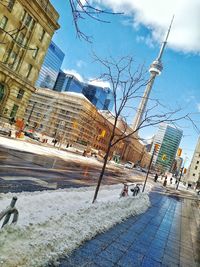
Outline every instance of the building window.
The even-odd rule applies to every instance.
[[[32,65],[30,63],[27,68],[27,71],[25,76],[26,76],[27,79],[30,75],[32,69]]]
[[[196,164],[199,164],[199,161],[197,161]]]
[[[11,112],[10,115],[11,118],[15,118],[17,111],[19,107],[18,105],[14,104]]]
[[[27,27],[29,27],[29,26],[31,22],[32,18],[28,13],[27,15],[24,22]]]
[[[18,99],[22,99],[25,91],[23,89],[19,89],[17,97]]]
[[[23,58],[18,56],[14,63],[13,64],[12,68],[13,70],[17,70],[19,66],[22,59]]]
[[[195,173],[193,173],[193,176],[195,176]]]
[[[6,27],[8,20],[9,19],[5,16],[3,16],[0,23],[0,28],[4,30]]]
[[[0,83],[0,102],[3,100],[4,96],[4,91],[5,93],[4,86],[4,85]]]
[[[24,33],[20,32],[19,33],[17,40],[17,43],[20,45],[22,45],[25,37]]]
[[[8,64],[11,69],[16,61],[17,57],[17,56],[16,52],[12,51],[10,55],[9,62],[8,63],[10,64]]]
[[[195,170],[197,170],[198,166],[195,166]]]
[[[7,9],[10,11],[12,11],[15,1],[16,0],[8,0]]]
[[[39,39],[41,42],[44,38],[45,34],[45,30],[43,28],[40,36]]]
[[[37,46],[36,49],[33,50],[33,55],[32,55],[34,59],[36,58],[38,53],[39,49]]]

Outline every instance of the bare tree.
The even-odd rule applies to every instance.
[[[91,42],[91,37],[81,30],[80,25],[80,21],[89,18],[95,21],[106,23],[110,23],[110,21],[103,19],[102,16],[109,15],[118,15],[123,13],[118,13],[112,12],[98,8],[93,5],[92,6],[89,2],[89,0],[83,0],[85,1],[79,0],[69,0],[70,5],[73,18],[73,21],[78,38],[86,41]]]
[[[101,59],[95,55],[95,61],[105,68],[105,72],[100,75],[99,79],[109,82],[114,95],[114,112],[109,114],[112,124],[111,131],[103,165],[101,170],[93,199],[93,203],[95,202],[104,175],[110,151],[117,143],[123,140],[131,138],[138,138],[137,134],[139,130],[152,126],[155,126],[163,122],[175,124],[178,121],[185,119],[191,121],[190,114],[186,114],[182,115],[182,110],[180,106],[173,110],[166,106],[162,105],[158,99],[148,98],[148,106],[141,122],[136,129],[133,130],[126,122],[126,115],[122,114],[129,109],[132,111],[137,109],[137,104],[135,104],[136,100],[141,100],[143,96],[143,90],[149,81],[145,79],[145,71],[143,65],[133,69],[133,64],[134,62],[132,57],[123,57],[118,60],[112,58],[106,59]],[[119,121],[123,119],[124,123],[120,133],[117,133],[117,125]]]

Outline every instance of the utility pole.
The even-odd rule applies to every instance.
[[[31,117],[36,104],[36,102],[34,102],[32,108],[28,117],[27,122],[30,123],[30,119]]]
[[[153,152],[151,158],[148,168],[148,169],[145,180],[143,187],[142,192],[144,192],[146,184],[148,177],[148,176],[150,172],[151,167],[155,153],[156,152],[157,152],[160,146],[159,144],[155,144]]]

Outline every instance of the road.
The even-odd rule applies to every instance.
[[[94,164],[80,160],[76,161],[73,161],[69,159],[64,160],[60,158],[35,154],[30,152],[26,152],[12,149],[8,149],[0,145],[0,193],[12,192],[31,191],[50,189],[54,189],[70,187],[75,187],[96,185],[97,179],[100,172],[102,163],[94,160]],[[143,175],[136,172],[133,180],[133,171],[126,170],[121,167],[118,167],[112,164],[109,164],[102,183],[105,184],[111,184],[123,182],[126,180],[133,181],[143,181]]]

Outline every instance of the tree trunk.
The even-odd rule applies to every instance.
[[[97,197],[101,182],[104,175],[105,170],[107,163],[109,154],[111,147],[111,146],[110,144],[106,153],[103,166],[99,177],[97,185],[94,196],[92,203],[94,203]]]

